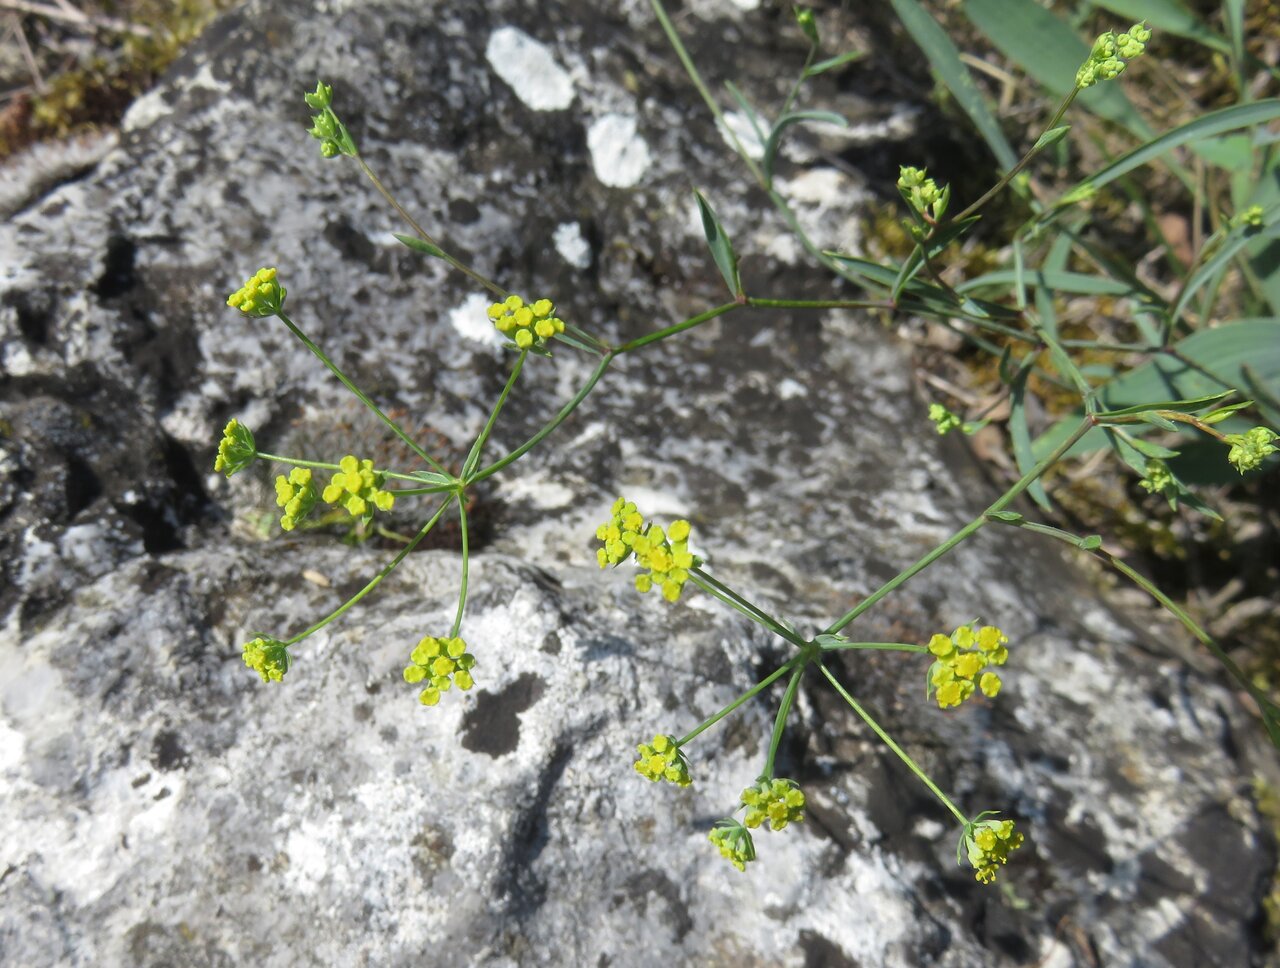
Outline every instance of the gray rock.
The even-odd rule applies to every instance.
[[[966,810],[1004,809],[1030,836],[994,889],[954,865],[955,830],[941,806],[820,680],[807,677],[778,762],[810,794],[807,824],[757,837],[760,859],[741,875],[718,859],[705,833],[761,768],[779,692],[768,693],[691,745],[694,787],[650,786],[631,770],[635,742],[690,728],[785,660],[788,648],[694,589],[676,606],[635,594],[625,573],[596,569],[590,535],[619,492],[661,519],[686,515],[715,573],[759,602],[813,631],[956,529],[995,493],[959,443],[929,434],[901,346],[857,313],[735,313],[619,362],[570,422],[480,493],[465,635],[479,657],[477,689],[424,709],[399,674],[413,643],[451,622],[459,564],[455,531],[413,556],[367,601],[301,645],[286,683],[264,687],[240,663],[240,644],[255,632],[297,632],[356,591],[394,551],[272,529],[269,476],[251,471],[228,482],[208,472],[221,425],[239,415],[268,450],[326,458],[351,450],[408,467],[408,459],[277,322],[244,319],[221,304],[260,263],[279,265],[295,320],[446,460],[460,460],[512,362],[487,331],[479,294],[391,239],[400,228],[352,164],[320,160],[299,94],[324,75],[365,155],[410,211],[484,271],[531,295],[552,294],[566,318],[613,341],[645,333],[723,300],[691,206],[690,185],[705,189],[739,247],[753,292],[794,295],[846,292],[803,264],[780,222],[745,184],[641,3],[551,5],[263,0],[219,20],[163,85],[132,108],[116,147],[89,176],[54,189],[0,227],[2,615],[0,650],[0,962],[17,965],[572,964],[948,965],[1244,965],[1262,957],[1257,925],[1274,857],[1237,749],[1250,724],[1228,691],[1152,647],[1154,633],[1121,620],[1051,547],[985,532],[866,615],[860,637],[917,641],[979,615],[1009,631],[1013,658],[998,702],[944,713],[922,701],[923,663],[880,653],[836,663],[853,692]],[[799,50],[775,11],[734,0],[698,0],[681,23],[715,78],[736,77],[760,104],[777,98],[777,66]],[[822,245],[853,245],[866,187],[826,160],[820,134],[799,133],[782,180]],[[561,348],[552,362],[533,358],[494,436],[494,455],[528,438],[589,374],[590,361]],[[898,137],[920,93],[903,87],[865,110]],[[839,104],[850,82],[829,77],[819,95]],[[402,531],[418,524],[406,498],[392,519]]]

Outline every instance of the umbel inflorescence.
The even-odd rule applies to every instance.
[[[1047,351],[1064,384],[1078,387],[1089,414],[1079,428],[1030,468],[1019,454],[1021,477],[995,503],[962,529],[811,637],[744,597],[715,575],[691,546],[692,526],[684,517],[662,524],[646,519],[635,503],[619,496],[595,532],[599,568],[624,568],[639,593],[657,589],[666,603],[680,603],[691,586],[736,611],[785,642],[790,656],[771,673],[682,736],[661,732],[637,746],[633,770],[676,796],[693,796],[689,747],[698,737],[778,684],[782,688],[760,770],[742,791],[729,815],[716,821],[707,835],[718,853],[741,872],[757,859],[755,833],[781,833],[805,819],[807,796],[797,781],[778,774],[778,756],[790,712],[805,675],[824,680],[934,794],[960,825],[957,862],[970,864],[979,883],[989,884],[1025,839],[1013,823],[988,810],[969,818],[889,735],[835,675],[832,652],[898,651],[927,662],[924,694],[932,716],[965,715],[1001,696],[1010,639],[1000,628],[974,621],[919,642],[862,642],[843,631],[893,590],[988,523],[1024,527],[1097,552],[1100,538],[1079,538],[1031,521],[1008,507],[1098,426],[1132,449],[1125,461],[1141,474],[1141,487],[1171,500],[1191,498],[1167,460],[1177,455],[1129,434],[1134,423],[1172,429],[1175,421],[1210,435],[1228,448],[1226,459],[1242,473],[1259,469],[1277,450],[1275,433],[1265,426],[1223,435],[1212,427],[1249,403],[1225,403],[1220,395],[1106,412],[1051,328],[1039,325],[1029,304],[994,321],[998,305],[963,297],[940,279],[933,263],[992,194],[1005,187],[1039,148],[1039,143],[985,195],[958,216],[949,211],[952,191],[922,168],[902,165],[897,179],[917,264],[892,267],[893,291],[889,300],[762,299],[747,295],[732,245],[707,201],[698,194],[699,210],[714,260],[734,301],[616,346],[563,319],[553,300],[514,295],[449,253],[392,201],[415,235],[397,237],[413,250],[441,260],[493,294],[486,316],[515,353],[506,383],[460,467],[446,467],[370,399],[284,311],[286,292],[274,267],[260,268],[227,297],[227,304],[254,321],[275,317],[401,441],[419,463],[408,470],[383,467],[350,453],[331,460],[263,453],[249,428],[232,418],[225,426],[213,467],[230,478],[260,460],[284,467],[274,484],[281,528],[289,533],[345,522],[348,540],[375,531],[403,546],[365,586],[316,623],[287,639],[257,632],[242,646],[243,663],[266,683],[282,681],[294,665],[292,647],[326,627],[371,592],[411,553],[449,510],[457,515],[461,546],[457,609],[452,626],[417,640],[400,674],[424,706],[437,706],[447,692],[473,689],[477,659],[462,634],[469,585],[469,491],[541,443],[571,415],[616,359],[747,306],[910,310],[950,322],[957,319],[1003,338],[1021,334],[1034,348],[1008,368],[1025,378]],[[530,354],[550,358],[552,343],[595,357],[596,368],[584,386],[528,440],[485,464],[485,449]],[[1053,124],[1079,91],[1119,75],[1127,61],[1143,54],[1151,32],[1140,22],[1123,33],[1098,36]],[[351,158],[384,196],[391,200],[333,107],[333,89],[320,81],[305,98],[323,158]],[[414,496],[435,502],[435,509],[413,535],[399,535],[374,520]],[[968,420],[935,402],[928,411],[937,433],[973,433],[996,418],[981,413]],[[815,16],[798,8],[796,21],[812,46],[802,81],[842,60],[812,62],[820,40]],[[1227,221],[1228,231],[1249,232],[1271,225],[1271,211],[1252,205]],[[1280,711],[1245,681],[1266,716],[1280,734]],[[1062,198],[1051,213],[1093,194],[1087,183]],[[1203,642],[1213,641],[1188,618],[1178,616]],[[763,188],[769,188],[773,156],[761,171]],[[845,280],[862,285],[878,284],[842,270]],[[798,219],[792,228],[808,243]],[[682,49],[672,27],[667,35]]]

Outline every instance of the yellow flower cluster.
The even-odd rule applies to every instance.
[[[660,734],[655,736],[651,744],[640,744],[637,748],[639,759],[634,763],[635,770],[654,782],[666,780],[680,786],[689,786],[691,781],[686,760],[674,737]]]
[[[1023,835],[1015,830],[1014,822],[1009,820],[1000,821],[992,819],[966,824],[961,842],[961,846],[975,870],[975,879],[987,885],[995,880],[998,868],[1007,863],[1008,853],[1022,845],[1024,841]]]
[[[257,457],[256,444],[252,432],[233,418],[226,425],[219,445],[214,467],[215,472],[224,472],[228,478],[250,464]]]
[[[1095,42],[1089,58],[1077,71],[1076,88],[1083,89],[1091,86],[1102,80],[1109,80],[1119,75],[1127,65],[1121,58],[1132,59],[1144,53],[1146,44],[1152,34],[1143,21],[1132,26],[1118,36],[1109,31],[1099,36]]]
[[[316,503],[318,496],[312,481],[312,471],[305,468],[294,467],[288,476],[281,475],[277,476],[275,483],[277,505],[284,509],[280,523],[283,530],[292,531],[310,512]]]
[[[403,677],[410,685],[428,681],[427,685],[419,695],[419,700],[423,705],[434,706],[439,702],[441,693],[455,685],[462,690],[468,690],[475,684],[470,670],[475,666],[475,656],[466,651],[466,643],[461,637],[439,638],[427,636],[420,641],[411,654],[411,664],[404,669]]]
[[[547,340],[564,331],[565,323],[554,315],[554,305],[550,300],[540,299],[527,305],[519,295],[511,295],[503,302],[491,304],[487,314],[498,330],[513,340],[517,347],[523,350],[535,345],[542,346]]]
[[[745,865],[756,858],[753,839],[749,830],[732,818],[718,820],[709,835],[709,839],[717,848],[721,855],[740,871],[745,871]]]
[[[984,626],[976,630],[971,625],[963,625],[950,635],[935,634],[928,644],[929,652],[936,657],[927,674],[927,694],[933,696],[936,689],[936,698],[941,708],[956,707],[975,693],[975,677],[982,673],[977,680],[977,688],[989,698],[995,697],[1001,686],[1001,679],[993,671],[982,672],[989,666],[1003,665],[1009,656],[1006,644],[1009,640],[1000,629],[992,626]]]
[[[596,551],[600,568],[620,563],[633,553],[639,565],[649,571],[636,576],[636,589],[643,593],[658,585],[665,599],[676,602],[696,560],[687,547],[691,525],[685,520],[675,520],[666,531],[656,524],[646,525],[635,504],[620,497],[611,508],[611,519],[597,529],[596,536],[604,545]]]
[[[1258,469],[1266,458],[1277,452],[1274,442],[1278,439],[1276,434],[1264,425],[1252,428],[1243,434],[1230,434],[1225,436],[1225,441],[1231,445],[1228,455],[1228,460],[1241,474]]]
[[[805,796],[796,783],[789,779],[761,779],[753,786],[746,788],[741,795],[741,801],[747,808],[744,820],[746,827],[754,829],[767,821],[773,831],[781,831],[790,823],[799,822],[804,819]]]
[[[255,317],[266,317],[275,315],[281,310],[287,291],[277,282],[277,269],[264,267],[248,279],[240,289],[228,296],[227,305],[236,308],[244,314]]]
[[[286,644],[269,636],[258,636],[243,645],[242,656],[245,665],[259,674],[264,682],[281,681],[291,665],[291,658]]]
[[[389,511],[394,505],[394,493],[381,489],[384,477],[373,470],[372,460],[358,461],[353,455],[343,456],[339,464],[341,470],[334,474],[322,495],[324,502],[331,504],[340,504],[353,518],[372,513],[371,505],[382,511]]]

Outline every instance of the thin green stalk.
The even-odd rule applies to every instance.
[[[450,636],[452,638],[459,635],[467,597],[469,570],[469,540],[468,523],[464,500],[459,497],[458,508],[461,537],[461,575],[458,605]]]
[[[1080,439],[1095,425],[1094,419],[1086,418],[1077,429],[1052,452],[1027,472],[989,507],[944,542],[936,547],[878,589],[826,629],[823,634],[833,634],[838,632],[879,601],[980,529],[987,522],[987,515],[1002,510],[1064,455]]]
[[[288,640],[284,645],[292,645],[308,637],[323,628],[346,612],[370,592],[403,561],[432,529],[454,498],[450,496],[404,548],[375,577],[353,596],[327,616],[301,633]]]
[[[1152,583],[1127,564],[1103,549],[1095,549],[1091,553],[1125,575],[1179,620],[1182,625],[1213,654],[1226,669],[1256,701],[1264,715],[1276,705],[1255,685],[1244,671],[1217,643],[1214,639],[1179,606]]]
[[[690,318],[682,322],[628,342],[612,351],[612,355],[617,355],[637,349],[694,327],[726,313],[742,308],[742,303],[733,302],[722,305]]]
[[[733,590],[699,568],[690,569],[690,577],[698,586],[724,603],[741,612],[749,618],[800,648],[804,649],[806,644],[798,634],[791,630],[781,621],[736,593]]]
[[[779,299],[748,297],[746,301],[746,305],[757,308],[786,308],[809,309],[844,308],[854,309],[861,308],[890,310],[894,308],[889,302],[882,300],[878,301],[868,300],[815,300]]]
[[[1086,348],[1109,351],[1143,353],[1156,353],[1164,351],[1164,347],[1141,344],[1107,342],[1087,339],[1067,339],[1059,340],[1059,344],[1065,348]]]
[[[495,424],[496,420],[521,372],[529,351],[525,348],[520,353],[511,373],[484,427],[474,443],[464,463],[461,476],[465,479],[474,469],[480,457],[484,444],[487,440]]]
[[[818,662],[819,668],[836,690],[877,735],[934,794],[963,825],[967,825],[970,821],[915,762],[845,689],[823,663]]]
[[[677,741],[676,746],[683,746],[736,710],[745,703],[749,701],[790,670],[798,663],[802,661],[803,656],[795,656],[774,672],[700,724],[688,734]]]
[[[394,421],[389,417],[341,371],[333,361],[283,312],[278,312],[278,316],[298,339],[372,412],[415,453],[440,473],[447,474],[445,468],[433,458]]]
[[[761,188],[765,190],[774,206],[805,249],[817,262],[841,278],[863,290],[867,289],[867,283],[817,247],[803,229],[788,202],[773,188],[760,167],[749,154],[732,128],[728,124],[720,107],[711,94],[681,40],[660,0],[651,0],[651,5],[668,40],[690,79],[707,105],[718,124],[727,132],[734,149]]]
[[[474,483],[486,479],[521,457],[557,428],[574,410],[591,391],[612,362],[617,350],[603,357],[587,381],[571,400],[562,407],[558,414],[522,445],[494,463],[471,475],[468,483]]]
[[[808,70],[812,65],[818,49],[817,45],[811,42],[801,71],[785,99],[781,110],[778,116],[782,117],[788,114],[795,102],[804,83],[808,78]]]
[[[651,5],[659,22],[671,45],[689,77],[718,123],[729,136],[737,153],[742,159],[759,185],[768,190],[768,181],[760,168],[747,152],[734,131],[728,124],[720,107],[707,87],[669,17],[661,0],[651,0]]]
[[[975,213],[1007,186],[1026,166],[1038,153],[1034,143],[1032,147],[1024,154],[1017,164],[1002,176],[986,193],[960,213],[947,220],[950,222],[958,222]],[[1055,128],[1079,92],[1079,88],[1074,88],[1061,103],[1050,122],[1042,130],[1041,135]]]
[[[381,181],[361,156],[357,156],[357,160],[364,172],[384,198],[421,239],[439,250],[446,262],[491,291],[501,300],[506,298],[508,294],[504,289],[450,254],[419,225],[387,190]]]
[[[255,454],[259,459],[306,468],[341,471],[340,465],[334,463],[313,461],[279,455],[259,451]],[[378,471],[388,478],[408,481],[421,482],[421,478],[408,474],[386,470]],[[414,489],[403,491],[398,491],[395,493],[436,493],[451,489],[447,484],[427,489]]]
[[[922,645],[902,643],[885,643],[849,642],[822,646],[823,651],[862,650],[877,650],[922,653],[929,651],[927,647]]]
[[[784,731],[786,718],[793,704],[806,663],[801,663],[793,671],[779,708],[774,725],[768,754],[762,777],[766,779],[772,779],[774,775],[774,764]]]

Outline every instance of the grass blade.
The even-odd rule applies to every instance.
[[[1013,168],[1017,162],[1017,156],[1011,147],[964,64],[960,60],[958,49],[929,13],[915,0],[891,0],[893,7],[907,30],[925,55],[936,74],[972,121],[992,152],[1003,172]]]

